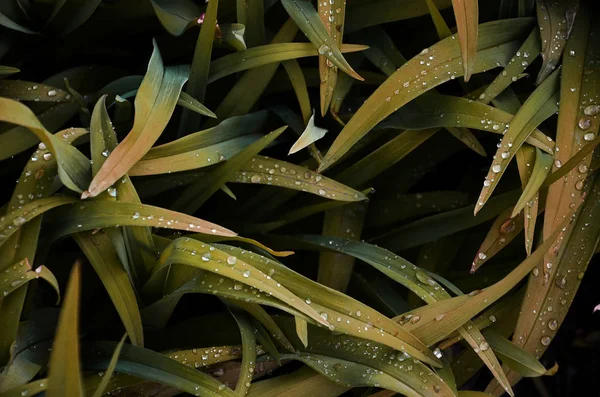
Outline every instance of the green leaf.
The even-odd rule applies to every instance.
[[[528,202],[534,198],[550,171],[552,166],[553,157],[540,151],[540,150],[536,148],[536,152],[535,163],[529,180],[522,194],[514,208],[511,217],[514,217],[521,212]]]
[[[80,283],[80,265],[77,261],[73,268],[66,290],[65,297],[58,322],[56,334],[52,347],[52,351],[50,356],[46,395],[50,397],[55,397],[68,395],[76,397],[84,395],[82,381],[82,375],[80,366],[79,347],[79,305]]]
[[[59,197],[48,198],[54,206],[61,205],[63,208],[58,208],[47,215],[44,220],[51,231],[51,238],[56,239],[73,233],[101,228],[120,226],[134,226],[159,227],[177,230],[192,231],[208,234],[216,235],[233,236],[235,233],[218,225],[184,214],[158,207],[148,205],[129,202],[90,201],[82,204],[78,201]]]
[[[89,179],[89,174],[90,164],[88,159],[79,151],[64,140],[62,136],[53,135],[48,132],[36,117],[34,113],[24,105],[11,99],[0,98],[0,120],[25,127],[35,134],[46,146],[51,156],[55,157],[59,167],[58,172],[61,180],[65,186],[72,190],[80,192],[84,187]]]
[[[466,98],[428,93],[421,96],[410,102],[391,115],[388,119],[381,123],[381,127],[387,127],[413,129],[418,129],[440,127],[465,127],[497,134],[504,134],[513,121],[514,115],[497,108],[479,102],[475,102]],[[536,128],[527,138],[526,142],[543,150],[552,153],[554,148],[554,141]]]
[[[301,361],[313,369],[334,382],[349,387],[358,387],[373,386],[395,391],[409,397],[419,397],[425,395],[410,388],[391,376],[366,365],[331,357],[316,354],[296,353],[297,354],[283,354],[281,358]]]
[[[456,20],[464,73],[464,80],[468,81],[474,70],[475,56],[477,50],[478,28],[479,11],[478,6],[478,0],[452,0],[454,15]]]
[[[318,395],[321,397],[336,397],[342,395],[348,388],[331,381],[327,378],[315,372],[306,366],[292,373],[275,377],[258,382],[253,383],[248,393],[248,397],[276,397],[284,394],[290,397],[300,397],[308,395]]]
[[[224,163],[220,165],[213,170],[204,178],[194,183],[181,193],[173,205],[173,207],[187,213],[193,213],[204,203],[245,164],[249,162],[254,156],[277,138],[288,126],[284,126],[268,134],[254,142],[248,146]]]
[[[369,132],[374,126],[396,110],[419,95],[445,82],[462,75],[463,69],[460,60],[460,50],[454,35],[424,50],[401,67],[380,86],[359,109],[344,128],[329,150],[320,166],[319,170],[324,170],[340,158],[361,138]],[[506,64],[516,49],[516,40],[531,24],[531,19],[513,19],[482,24],[479,29],[478,52],[473,72],[478,73],[496,67],[497,63]],[[431,64],[425,68],[420,64],[421,61]],[[421,75],[421,71],[425,71],[425,75]]]
[[[308,347],[308,325],[307,321],[301,318],[296,316],[294,319],[296,327],[296,333],[298,337],[302,343],[304,347]]]
[[[231,74],[265,65],[288,60],[319,55],[319,51],[311,43],[274,43],[255,47],[227,55],[211,62],[208,83],[216,82],[215,81]],[[364,51],[367,47],[363,45],[351,44],[343,44],[340,48],[340,53]],[[299,2],[306,0],[298,0]]]
[[[7,159],[36,145],[40,141],[36,135],[30,133],[27,127],[21,126],[17,126],[6,131],[0,134],[0,160]],[[46,110],[36,114],[40,122],[51,132],[55,132],[77,113],[77,104],[63,102],[55,105]]]
[[[302,115],[303,120],[305,125],[310,122],[311,114],[313,114],[311,107],[308,91],[308,89],[304,74],[297,60],[290,60],[282,62],[294,90],[296,94]]]
[[[164,28],[173,36],[180,36],[190,27],[197,23],[197,19],[201,16],[201,11],[199,7],[191,1],[187,0],[151,0],[151,4],[158,19]]]
[[[264,273],[269,273],[292,292],[308,302],[319,312],[324,312],[337,331],[363,338],[367,338],[389,346],[397,350],[405,351],[412,356],[430,364],[439,366],[438,360],[419,340],[408,334],[397,324],[375,310],[341,293],[306,278],[275,261],[231,246],[218,246],[223,250],[241,258]],[[381,319],[377,322],[377,331],[368,324],[369,319]],[[362,332],[366,328],[367,332]]]
[[[200,102],[204,102],[205,99],[210,67],[210,62],[217,23],[217,13],[219,1],[215,1],[208,3],[196,45],[189,74],[189,80],[185,92],[191,99],[196,99]],[[200,126],[201,118],[198,114],[192,114],[188,110],[184,110],[181,115],[179,127],[179,135],[181,136],[196,130]]]
[[[432,0],[425,0],[426,4],[432,19],[437,32],[439,38],[442,39],[452,35],[452,33],[449,28],[442,16],[440,12]]]
[[[121,350],[127,337],[127,334],[125,334],[115,349],[106,371],[103,376],[102,380],[94,392],[93,397],[100,397],[104,394],[113,374],[118,361]]]
[[[128,276],[119,260],[116,252],[107,234],[101,231],[97,233],[76,233],[72,235],[75,240],[88,259],[107,291],[118,313],[131,340],[132,344],[139,346],[143,346],[144,342],[143,327],[134,289],[131,284]]]
[[[167,124],[173,112],[183,85],[187,79],[187,70],[183,67],[174,67],[164,68],[158,47],[155,42],[153,54],[150,60],[147,72],[136,96],[135,104],[136,112],[133,127],[126,137],[111,153],[82,196],[81,198],[94,197],[103,192],[129,171],[132,166],[144,156],[160,136]]]
[[[361,201],[366,199],[366,195],[342,184],[308,169],[294,164],[262,156],[255,156],[237,171],[234,176],[228,180],[232,182],[272,185],[314,194],[315,195],[333,200],[344,201]]]
[[[247,315],[242,312],[236,312],[236,310],[230,310],[230,312],[234,318],[240,330],[242,345],[242,360],[238,380],[236,385],[235,392],[241,396],[245,396],[248,392],[249,387],[250,387],[256,362],[256,353],[257,347],[256,342],[256,338],[254,334],[253,327]]]
[[[318,2],[318,12],[321,21],[327,32],[337,47],[341,46],[343,37],[346,2],[343,0],[333,0],[332,2],[328,1]],[[331,103],[337,82],[338,74],[338,70],[326,56],[320,54],[319,59],[320,91],[320,101],[321,115],[324,117]]]
[[[323,24],[318,12],[309,1],[303,0],[282,0],[282,4],[290,16],[296,23],[298,27],[314,45],[318,49],[318,53],[327,58],[330,62],[341,70],[353,77],[359,80],[364,80],[352,68],[345,59],[342,54],[335,39]]]
[[[541,50],[541,44],[539,32],[535,29],[523,43],[514,56],[502,71],[485,89],[478,99],[484,103],[488,103],[493,100],[499,95],[513,82],[517,80],[524,71],[538,56]]]
[[[326,211],[323,225],[322,234],[326,236],[351,238],[356,240],[360,239],[361,234],[366,215],[366,203],[356,203],[358,204],[339,207]],[[333,253],[322,252],[319,256],[319,263],[318,282],[334,289],[344,292],[348,285],[353,272],[354,258],[344,255]]]
[[[329,326],[328,322],[323,319],[317,312],[270,276],[235,256],[229,255],[225,252],[195,240],[181,238],[173,241],[171,245],[165,249],[152,272],[153,277],[174,263],[182,264],[217,273],[241,283],[257,288],[301,311],[321,325]]]
[[[203,115],[214,118],[218,117],[205,106],[185,92],[181,91],[177,104],[189,110],[197,113]]]
[[[538,125],[554,114],[558,108],[557,101],[559,97],[560,77],[560,70],[557,70],[549,77],[532,93],[519,110],[511,122],[509,127],[503,137],[486,178],[475,208],[475,214],[481,209],[488,200],[517,151]]]
[[[130,375],[140,378],[150,380],[164,384],[194,395],[199,394],[210,397],[233,397],[238,396],[232,390],[228,389],[224,385],[205,373],[196,370],[151,350],[124,344],[114,371]],[[113,342],[98,342],[85,346],[83,353],[83,361],[85,369],[94,370],[105,370],[109,365],[109,360],[113,353],[117,344]]]
[[[428,14],[428,8],[423,0],[407,0],[403,2],[402,7],[398,7],[396,0],[357,0],[347,4],[346,25],[346,29],[347,33],[369,26],[377,25],[390,22],[409,19]],[[435,0],[435,3],[439,9],[444,9],[451,6],[451,0]]]
[[[542,54],[543,64],[536,81],[538,85],[551,74],[558,64],[573,26],[576,14],[578,10],[579,0],[568,0],[559,2],[555,2],[544,0],[536,1],[536,11],[540,34],[542,39]]]
[[[490,330],[483,332],[490,346],[503,362],[507,366],[521,375],[527,377],[536,377],[544,375],[546,371],[545,367],[533,356],[497,333]]]

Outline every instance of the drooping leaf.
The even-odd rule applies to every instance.
[[[555,113],[558,107],[557,102],[560,84],[560,70],[557,70],[540,85],[530,96],[519,110],[511,122],[509,128],[503,137],[486,178],[475,208],[475,214],[482,208],[487,201],[498,184],[499,180],[507,169],[509,163],[515,155],[517,150],[521,147],[527,138],[539,124]]]
[[[202,179],[197,181],[184,190],[179,196],[172,207],[188,213],[193,213],[207,200],[245,164],[246,164],[263,149],[279,136],[288,127],[284,126],[260,138],[245,148],[227,161],[218,166]]]
[[[238,396],[234,392],[212,377],[202,372],[187,366],[151,350],[124,344],[115,368],[115,372],[122,373],[168,385],[191,394],[199,394],[214,397],[222,396],[229,397]],[[106,370],[109,365],[109,361],[117,345],[115,342],[97,342],[84,347],[82,353],[84,368],[90,370]]]
[[[247,315],[242,312],[236,312],[236,310],[230,310],[240,330],[242,345],[242,360],[240,372],[235,389],[236,393],[242,396],[246,395],[250,386],[256,362],[256,338],[254,334],[252,325]]]
[[[550,75],[556,67],[562,55],[567,40],[572,30],[576,14],[578,13],[579,0],[569,0],[557,2],[544,0],[536,1],[537,18],[542,42],[542,54],[543,64],[537,79],[537,84],[539,84]]]
[[[52,238],[58,238],[73,233],[120,225],[125,226],[136,226],[159,227],[185,231],[191,231],[213,235],[234,236],[235,233],[218,225],[184,214],[158,207],[130,202],[118,202],[92,201],[82,204],[71,199],[56,197],[53,203],[58,203],[63,206],[48,214],[45,218],[51,232]]]
[[[321,163],[320,170],[324,170],[336,161],[377,124],[390,114],[419,95],[445,82],[462,75],[463,69],[460,60],[460,51],[454,35],[424,50],[405,64],[386,80],[355,114],[342,131]],[[478,47],[479,51],[475,62],[473,72],[478,73],[495,67],[498,61],[501,65],[506,64],[516,49],[516,40],[532,24],[530,19],[516,19],[515,20],[491,22],[481,25],[479,31]],[[424,69],[420,61],[431,64]],[[421,71],[425,72],[424,76]]]
[[[303,0],[282,0],[282,4],[290,16],[296,23],[298,27],[314,45],[318,49],[318,53],[326,58],[334,65],[344,72],[359,80],[364,80],[352,68],[344,58],[338,46],[336,38],[333,37],[322,22],[318,12],[309,1]],[[340,31],[339,36],[343,35]],[[332,13],[335,10],[331,9]]]
[[[512,369],[516,371],[520,374],[527,377],[536,377],[544,375],[546,371],[545,367],[532,355],[528,353],[500,335],[490,330],[483,332],[490,346],[504,363]]]
[[[58,165],[58,173],[64,185],[70,189],[79,192],[83,189],[89,179],[89,171],[90,167],[89,160],[80,152],[74,147],[69,144],[60,136],[50,134],[40,122],[32,111],[22,104],[11,99],[0,98],[0,120],[25,127],[37,136],[47,148],[51,156],[56,158]]]
[[[209,84],[228,75],[242,71],[273,63],[294,59],[319,55],[319,50],[313,45],[309,43],[278,43],[254,47],[246,50],[230,54],[211,62],[210,69],[210,74],[208,80]],[[344,44],[339,49],[340,53],[364,51],[367,47],[355,44]],[[306,0],[298,0],[298,2],[306,2]]]

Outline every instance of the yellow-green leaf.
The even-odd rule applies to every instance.
[[[339,135],[329,150],[319,168],[321,171],[327,168],[342,157],[357,141],[365,135],[378,123],[402,106],[421,94],[447,81],[463,75],[463,70],[460,59],[460,49],[455,36],[451,36],[424,50],[401,67],[380,86],[358,110]],[[474,74],[497,67],[497,63],[506,64],[514,53],[518,45],[516,41],[531,25],[531,19],[514,19],[486,23],[481,25],[479,30],[478,51],[473,68]],[[425,67],[420,62],[430,65]]]
[[[79,306],[80,284],[80,263],[76,262],[71,273],[66,290],[65,297],[58,321],[57,329],[50,356],[46,395],[52,397],[72,396],[74,397],[83,396],[82,374],[80,366],[79,341]]]
[[[475,55],[477,51],[478,27],[479,12],[478,5],[478,0],[452,0],[454,15],[456,20],[464,73],[464,80],[468,81],[474,70]]]

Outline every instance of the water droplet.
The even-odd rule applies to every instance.
[[[507,159],[510,155],[511,154],[507,151],[505,151],[501,153],[501,157],[504,159]]]
[[[57,91],[53,89],[47,92],[47,94],[49,97],[53,97],[57,95]]]
[[[558,324],[557,320],[553,319],[552,319],[548,321],[548,325],[549,329],[553,330],[553,331],[557,329],[558,328]]]
[[[583,163],[578,166],[578,171],[583,174],[583,173],[587,173],[589,170],[587,165]]]
[[[555,280],[555,285],[561,289],[563,289],[566,287],[567,281],[566,276],[562,275],[558,275]]]
[[[203,254],[201,257],[202,261],[209,262],[211,258],[211,254],[208,252],[204,253]]]
[[[437,358],[441,358],[443,354],[442,355],[442,351],[438,348],[436,348],[433,352],[433,353]]]
[[[588,116],[595,116],[599,114],[600,114],[600,105],[595,105],[589,105],[584,108],[584,114]]]
[[[480,351],[485,351],[489,349],[489,345],[488,342],[484,341],[482,341],[479,346]]]
[[[306,298],[305,303],[310,305],[312,302],[310,298]]]
[[[322,44],[318,49],[318,53],[321,55],[323,55],[329,51],[330,49],[326,44]]]
[[[500,172],[502,168],[499,164],[496,164],[492,166],[492,170],[494,173],[498,173]]]
[[[234,290],[238,290],[238,291],[242,289],[244,287],[240,284],[235,284],[234,286]]]
[[[224,384],[220,384],[222,385],[219,385],[218,390],[221,391],[225,390],[226,388],[226,386]]]
[[[242,275],[244,275],[242,276],[246,278],[250,277],[251,273],[249,270],[245,270],[247,271],[244,271]]]
[[[319,189],[318,193],[320,194],[318,195],[325,195],[326,193],[326,191],[322,189]]]
[[[575,50],[570,50],[569,53],[570,56],[575,56],[576,54]]]
[[[558,168],[562,167],[562,162],[558,159],[557,159],[554,161],[554,165]]]
[[[533,276],[537,277],[539,274],[539,270],[536,266],[532,271]]]
[[[113,187],[111,187],[107,189],[107,191],[109,195],[109,196],[113,197],[117,197],[117,189]]]
[[[237,263],[237,258],[234,256],[230,256],[227,258],[227,262],[228,264],[233,266],[234,265]]]
[[[494,323],[498,320],[497,319],[493,314],[488,317],[488,318],[490,322]]]
[[[12,222],[14,226],[18,227],[22,225],[27,222],[26,218],[20,216],[16,218]]]
[[[135,220],[140,218],[140,214],[139,212],[135,212],[132,217]]]
[[[481,252],[478,253],[478,257],[480,260],[484,260],[488,257],[487,256],[485,253]]]
[[[261,181],[261,177],[258,175],[253,175],[251,178],[251,182],[254,183],[259,183]]]
[[[101,152],[102,156],[106,158],[110,153],[111,152],[107,149],[106,149]]]
[[[585,141],[591,141],[595,139],[595,134],[592,132],[588,132],[590,133],[586,133],[583,138],[584,138]]]
[[[583,130],[586,130],[590,128],[592,124],[592,120],[586,117],[582,117],[578,122],[578,126]]]
[[[412,317],[410,321],[414,324],[418,322],[419,321],[421,317],[417,315],[416,315]]]
[[[579,191],[583,190],[585,182],[582,178],[581,180],[578,180],[575,184],[575,189]]]
[[[548,336],[544,336],[541,338],[541,342],[544,346],[548,346],[551,342],[551,338]]]

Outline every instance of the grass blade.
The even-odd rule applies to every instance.
[[[127,337],[127,334],[125,334],[115,349],[111,359],[108,367],[102,378],[102,380],[98,386],[95,390],[92,397],[100,397],[104,394],[113,374],[118,361],[121,350]]]
[[[377,124],[393,112],[421,94],[445,82],[462,75],[463,71],[460,59],[460,51],[454,35],[424,50],[401,67],[380,86],[358,110],[339,135],[329,150],[320,166],[319,171],[324,170],[340,158],[361,138],[365,135]],[[515,19],[511,20],[492,22],[481,25],[479,30],[478,53],[473,69],[474,74],[496,67],[496,63],[504,64],[508,62],[516,50],[514,41],[526,30],[530,28],[531,20],[527,19]],[[426,68],[422,68],[421,61],[430,65]],[[421,71],[425,71],[425,75],[421,75]]]
[[[474,70],[475,55],[477,51],[478,27],[478,19],[479,15],[478,4],[478,0],[452,0],[454,15],[456,20],[462,60],[464,72],[464,80],[469,81],[470,77]]]
[[[560,70],[557,70],[540,85],[530,96],[516,114],[503,138],[497,151],[489,171],[487,175],[474,212],[476,214],[484,205],[488,200],[518,149],[521,147],[527,138],[539,124],[555,113],[558,107],[557,102],[559,96],[560,80]]]
[[[144,156],[160,136],[168,122],[177,103],[181,89],[187,78],[187,70],[182,67],[176,67],[164,68],[158,48],[155,43],[153,53],[149,63],[148,70],[137,93],[135,103],[136,112],[133,127],[126,137],[110,154],[99,171],[94,177],[87,190],[82,194],[82,198],[94,197],[101,193],[116,182],[120,178],[127,173],[132,166]]]
[[[540,150],[536,148],[536,160],[532,172],[520,198],[513,210],[511,217],[514,217],[521,212],[526,205],[537,196],[540,187],[543,183],[550,171],[552,166],[552,156],[541,152]]]
[[[318,13],[322,23],[337,47],[341,47],[344,30],[344,24],[346,4],[345,0],[335,0],[332,2],[326,1],[318,2]],[[333,97],[338,76],[338,70],[326,56],[320,54],[319,59],[320,89],[320,97],[321,115],[324,117]]]
[[[79,305],[80,283],[80,265],[77,261],[74,266],[67,286],[64,300],[60,315],[49,361],[48,384],[45,394],[50,397],[69,396],[83,396],[82,375],[80,365],[79,342]]]
[[[123,269],[116,252],[107,234],[101,231],[97,233],[74,233],[73,237],[88,259],[104,286],[114,305],[133,344],[137,346],[143,346],[144,342],[143,327],[135,292],[130,282],[128,275]]]
[[[579,3],[579,0],[569,0],[558,2],[554,2],[546,0],[536,1],[536,10],[539,28],[542,41],[542,54],[543,64],[537,79],[536,83],[539,84],[547,77],[551,74],[558,64],[573,26]]]
[[[352,68],[345,59],[342,54],[335,39],[323,24],[318,12],[309,1],[303,0],[282,0],[282,4],[290,16],[296,23],[298,27],[314,45],[318,49],[318,53],[326,58],[334,65],[349,75],[359,80],[364,80]],[[342,34],[340,31],[340,41]]]

